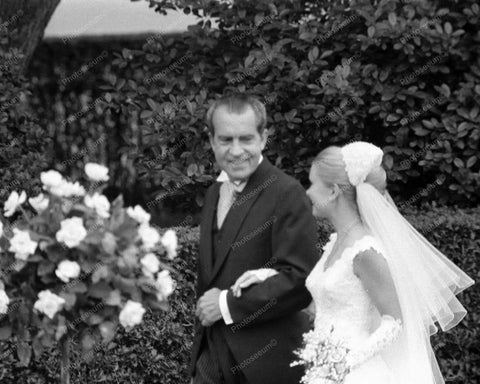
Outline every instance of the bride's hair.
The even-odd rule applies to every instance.
[[[312,166],[317,174],[327,185],[331,186],[337,184],[346,196],[350,199],[354,201],[356,197],[355,189],[350,182],[345,167],[345,163],[341,151],[341,147],[337,146],[330,146],[320,152],[313,161]],[[367,176],[365,181],[375,187],[379,192],[384,193],[386,189],[386,173],[382,166],[379,166],[371,171]]]

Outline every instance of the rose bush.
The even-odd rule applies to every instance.
[[[58,342],[67,358],[62,361],[62,382],[68,382],[68,342],[74,336],[79,339],[83,349],[88,352],[98,343],[112,341],[118,324],[129,330],[141,323],[146,309],[167,310],[168,298],[175,288],[175,282],[171,279],[168,262],[176,256],[177,239],[174,230],[168,230],[162,235],[149,223],[150,217],[140,206],[124,208],[121,195],[111,204],[103,194],[100,182],[108,180],[108,170],[99,164],[87,164],[84,169],[91,183],[88,191],[77,182],[68,181],[57,171],[42,172],[41,177],[44,192],[28,200],[37,215],[32,215],[22,206],[28,199],[25,193],[12,192],[4,206],[4,213],[15,222],[6,221],[0,216],[0,266],[2,273],[0,277],[0,314],[7,314],[0,319],[0,340],[15,336],[17,341],[17,355],[23,365],[28,365],[32,355],[40,356],[43,350]]]

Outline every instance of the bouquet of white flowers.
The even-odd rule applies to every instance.
[[[291,366],[303,365],[306,367],[304,375],[300,382],[304,384],[342,384],[350,371],[346,358],[349,350],[339,339],[333,336],[333,326],[329,333],[312,330],[303,335],[303,347],[293,352],[301,359],[291,363]]]
[[[62,382],[68,382],[68,345],[73,336],[78,337],[84,353],[91,351],[96,343],[111,341],[119,324],[128,330],[141,323],[147,308],[167,310],[168,298],[175,288],[168,263],[177,255],[177,233],[169,229],[162,235],[149,223],[150,215],[139,206],[124,208],[121,196],[111,203],[101,192],[109,178],[107,168],[98,164],[89,163],[84,167],[91,186],[88,191],[78,182],[67,181],[61,174],[53,170],[40,174],[44,192],[28,200],[36,215],[29,214],[22,205],[28,201],[25,192],[13,192],[3,206],[4,216],[16,221],[8,222],[0,216],[0,340],[17,336],[17,355],[23,365],[28,365],[33,351],[38,356],[57,341],[62,352]]]

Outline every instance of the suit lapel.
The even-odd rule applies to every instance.
[[[261,193],[262,189],[258,188],[264,181],[273,167],[265,157],[262,162],[249,179],[244,189],[238,196],[234,204],[229,211],[223,223],[223,232],[222,240],[218,245],[218,250],[217,255],[213,269],[209,279],[208,284],[213,280],[223,264],[229,251],[237,236],[242,224],[250,210],[251,207]]]

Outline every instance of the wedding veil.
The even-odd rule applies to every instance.
[[[382,355],[390,366],[398,382],[407,384],[443,384],[444,382],[430,343],[430,336],[437,332],[437,323],[444,332],[457,325],[466,314],[466,310],[455,296],[475,282],[424,238],[400,213],[388,193],[384,195],[372,185],[364,181],[372,167],[380,165],[383,151],[369,143],[357,142],[348,145],[342,149],[349,179],[355,182],[357,203],[360,215],[365,225],[381,245],[394,282],[402,313],[403,330],[399,340],[395,345]]]
[[[391,365],[396,377],[404,377],[402,383],[440,384],[444,383],[430,343],[430,336],[437,332],[436,322],[444,332],[457,325],[465,315],[466,311],[455,295],[475,283],[468,276],[428,242],[421,234],[416,231],[391,203],[374,187],[367,183],[362,183],[357,186],[357,202],[362,220],[374,236],[382,245],[389,268],[393,278],[402,313],[403,330],[400,342],[385,357]]]

